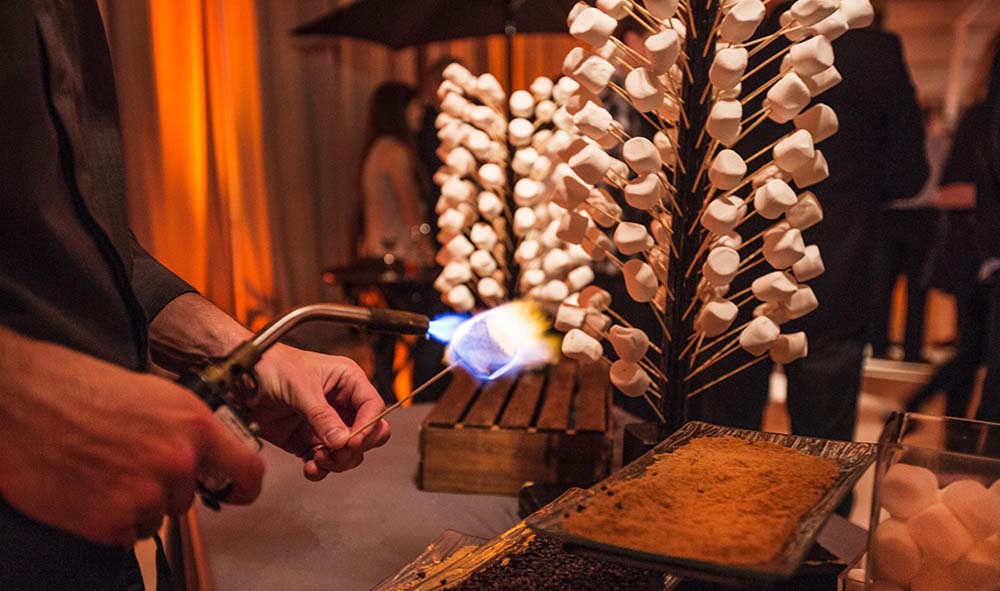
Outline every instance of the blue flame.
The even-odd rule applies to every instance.
[[[446,344],[450,343],[458,327],[467,320],[471,318],[471,314],[453,313],[445,313],[439,315],[430,321],[427,335],[437,341]]]

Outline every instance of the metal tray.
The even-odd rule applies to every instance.
[[[823,525],[875,458],[875,444],[836,441],[738,429],[694,421],[688,423],[644,455],[590,489],[573,491],[555,501],[547,507],[526,519],[526,525],[540,534],[558,538],[581,553],[642,568],[661,570],[686,578],[736,585],[782,581],[792,577],[807,555]],[[599,487],[639,477],[653,461],[655,455],[680,448],[694,438],[730,436],[749,441],[767,441],[811,455],[837,460],[839,472],[837,480],[812,508],[805,513],[780,553],[772,561],[752,566],[734,565],[696,560],[688,558],[644,552],[608,544],[569,533],[561,528],[562,514],[580,504],[588,505],[597,494]]]

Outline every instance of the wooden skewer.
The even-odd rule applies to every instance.
[[[701,386],[688,394],[689,398],[694,396],[719,383],[729,378],[738,373],[743,371],[756,364],[769,358],[767,354],[760,356],[741,366],[706,384]]]
[[[775,53],[775,54],[759,64],[741,77],[741,82],[746,80],[751,76],[755,74],[775,60],[783,56],[790,51],[792,45],[790,45]]]
[[[693,372],[687,375],[686,380],[691,379],[710,368],[723,359],[742,350],[740,346],[738,338],[733,340],[707,360],[701,363],[695,368]]]
[[[408,395],[385,409],[369,422],[360,428],[353,430],[348,439],[348,441],[359,435],[380,421],[386,416],[407,402],[415,397],[456,368],[460,364],[454,363],[445,368],[440,372],[427,380]]]
[[[750,101],[763,92],[767,91],[771,86],[786,74],[785,72],[779,72],[779,73],[764,83],[740,100],[741,105],[745,105]]]
[[[647,402],[659,418],[661,422],[666,422],[664,415],[660,411],[654,402],[650,399],[648,395],[644,393],[644,397]]]
[[[695,362],[700,353],[705,336],[703,332],[698,339],[697,342],[698,343],[693,353],[689,358],[689,368],[693,368]]]

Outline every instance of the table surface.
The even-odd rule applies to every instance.
[[[516,497],[422,492],[416,487],[416,474],[419,462],[418,427],[431,408],[431,404],[419,404],[396,411],[389,419],[394,433],[387,445],[371,453],[359,468],[342,474],[332,474],[317,484],[303,479],[300,460],[268,445],[263,452],[267,465],[262,495],[249,507],[226,507],[218,514],[199,506],[196,516],[205,542],[207,567],[215,591],[367,591],[411,561],[447,528],[490,539],[518,522]]]

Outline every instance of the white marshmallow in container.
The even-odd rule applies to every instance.
[[[599,94],[605,90],[615,73],[615,67],[607,60],[597,55],[593,54],[581,61],[571,73],[573,77],[580,85],[584,89],[592,93]]]
[[[818,96],[838,84],[842,81],[842,77],[836,67],[832,66],[812,76],[806,76],[802,78],[812,97]]]
[[[741,156],[736,152],[730,149],[722,149],[714,158],[708,172],[709,180],[719,189],[725,191],[738,186],[747,172],[747,165]]]
[[[742,0],[733,6],[722,20],[719,26],[719,34],[721,38],[730,43],[742,43],[751,37],[764,18],[766,11],[764,3],[759,0]]]
[[[676,62],[680,53],[680,40],[678,34],[671,29],[666,28],[659,32],[650,36],[645,40],[644,45],[649,56],[651,70],[658,75],[666,73]]]
[[[636,301],[642,303],[650,301],[655,297],[659,284],[654,271],[648,264],[635,258],[625,262],[622,268],[622,274],[625,281],[627,291],[631,298]]]
[[[1000,531],[1000,498],[991,494],[985,486],[975,480],[963,479],[951,483],[941,491],[941,501],[959,520],[976,539],[984,539]]]
[[[519,207],[514,212],[513,229],[515,236],[522,237],[536,225],[537,217],[534,211],[531,207]]]
[[[743,114],[742,106],[738,100],[720,100],[715,102],[709,114],[706,126],[706,131],[712,138],[717,140],[723,145],[728,147],[734,144],[741,132],[741,122]]]
[[[733,89],[739,85],[748,65],[748,51],[743,48],[732,47],[721,49],[716,53],[709,71],[709,80],[717,90]]]
[[[618,251],[625,255],[631,255],[640,253],[648,250],[654,246],[654,240],[649,234],[645,225],[632,222],[620,222],[615,230],[613,239],[618,249]]]
[[[790,14],[797,22],[806,27],[810,26],[823,20],[835,12],[839,8],[840,0],[798,0],[792,4],[789,10]]]
[[[621,360],[612,363],[609,373],[610,380],[614,386],[626,396],[634,398],[643,396],[650,387],[651,383],[651,379],[647,373],[636,363]]]
[[[618,24],[617,20],[598,9],[590,7],[583,10],[574,19],[570,27],[570,34],[575,37],[595,47],[603,46],[610,38]]]
[[[498,267],[497,262],[491,254],[485,250],[476,250],[470,255],[469,260],[470,267],[478,276],[483,277],[491,275]]]
[[[653,208],[660,203],[665,195],[665,189],[661,180],[656,174],[647,174],[630,180],[624,188],[624,195],[627,203],[634,208],[642,210],[648,210]]]
[[[588,311],[583,307],[571,305],[564,302],[558,306],[554,322],[555,329],[561,332],[566,332],[572,329],[582,327]]]
[[[939,502],[931,505],[911,517],[907,523],[908,531],[926,557],[946,563],[952,563],[958,560],[974,543],[974,538],[953,513],[943,504]]]
[[[714,285],[728,285],[738,272],[740,264],[740,258],[739,254],[735,249],[724,246],[717,246],[710,250],[702,267],[703,277]]]
[[[594,270],[588,265],[582,265],[576,267],[567,273],[566,280],[566,284],[572,292],[579,291],[593,282],[595,278]]]
[[[812,106],[798,115],[794,119],[794,125],[799,129],[803,129],[810,132],[814,143],[819,143],[835,134],[839,127],[839,121],[835,111],[830,107],[822,102]]]
[[[732,325],[738,313],[738,308],[734,303],[723,298],[713,297],[703,303],[695,322],[696,326],[708,337],[716,337],[726,332]]]
[[[576,174],[584,181],[592,185],[601,182],[606,174],[611,165],[612,157],[603,150],[597,146],[589,145],[570,157],[569,165]]]
[[[484,191],[479,194],[477,201],[478,209],[483,218],[489,221],[497,218],[503,211],[503,205],[498,196],[494,193],[488,191]]]
[[[955,563],[953,571],[959,587],[963,591],[996,589],[996,581],[1000,580],[1000,540],[993,538],[976,545],[965,554],[959,561]]]
[[[765,316],[761,316],[753,319],[749,323],[741,332],[739,336],[739,346],[752,355],[757,356],[761,355],[768,351],[780,335],[780,329],[775,323]]]
[[[801,167],[792,173],[792,178],[798,188],[802,189],[811,186],[824,180],[829,177],[829,166],[821,150],[817,149],[813,159],[809,165]]]
[[[558,224],[557,237],[562,241],[573,244],[578,244],[583,243],[588,225],[588,219],[583,215],[574,211],[568,211],[559,219]]]
[[[789,320],[793,320],[804,316],[815,310],[819,304],[814,292],[808,285],[799,285],[795,291],[784,305],[788,313]]]
[[[663,20],[669,19],[676,14],[680,0],[642,0],[645,7],[655,18]]]
[[[765,234],[762,250],[765,259],[774,269],[786,269],[791,267],[805,255],[805,245],[800,231],[794,227],[784,232]]]
[[[713,233],[719,235],[723,235],[732,231],[736,226],[741,218],[739,208],[735,206],[727,200],[723,199],[714,199],[706,208],[701,220],[701,225]]]
[[[457,285],[447,292],[444,297],[445,302],[450,305],[456,310],[460,312],[466,312],[472,310],[475,306],[475,297],[471,290],[466,285]]]
[[[862,28],[871,25],[874,20],[874,10],[869,0],[841,0],[839,9],[851,29]]]
[[[959,586],[953,564],[947,564],[937,560],[925,560],[921,569],[911,582],[909,591],[966,591]]]
[[[787,183],[779,179],[772,179],[755,191],[753,200],[755,209],[762,218],[775,220],[797,203],[797,197],[795,193]]]
[[[573,116],[574,123],[581,133],[591,138],[596,139],[601,137],[607,133],[614,119],[608,110],[592,102],[588,102]]]
[[[908,519],[936,502],[938,498],[938,483],[936,475],[930,470],[924,467],[901,463],[894,463],[886,472],[881,482],[879,495],[882,506],[894,517]]]
[[[802,258],[792,265],[792,272],[798,281],[803,282],[808,281],[825,273],[825,266],[822,259],[818,245],[808,245]]]
[[[786,303],[798,290],[798,286],[787,274],[780,271],[775,271],[756,278],[751,285],[751,289],[755,297],[763,302],[769,302]]]
[[[783,170],[791,173],[804,166],[809,165],[815,156],[815,148],[811,134],[806,130],[798,129],[776,143],[772,151],[774,164]]]
[[[779,335],[770,348],[770,355],[772,360],[777,363],[786,364],[790,363],[799,359],[804,358],[808,355],[808,340],[805,332],[798,332],[794,333]]]
[[[810,77],[830,68],[834,62],[834,52],[831,42],[824,36],[815,36],[793,45],[789,52],[788,57],[793,68],[800,76]]]
[[[850,25],[845,16],[840,10],[836,10],[824,19],[814,24],[807,29],[810,34],[815,35],[820,35],[832,41],[834,41],[850,29]]]
[[[561,349],[564,356],[586,364],[595,362],[602,358],[603,354],[603,347],[599,341],[578,328],[573,328],[564,335],[562,342]]]
[[[823,212],[822,207],[817,197],[811,191],[807,191],[799,195],[797,204],[786,212],[786,219],[792,226],[801,230],[807,229],[819,223],[823,218]]]
[[[624,83],[625,89],[636,109],[643,112],[655,111],[662,105],[664,94],[654,74],[644,67],[636,67],[626,77]]]
[[[921,565],[921,551],[917,544],[911,537],[906,525],[906,521],[893,518],[879,523],[873,536],[872,549],[872,559],[876,578],[905,586],[918,575]]]

